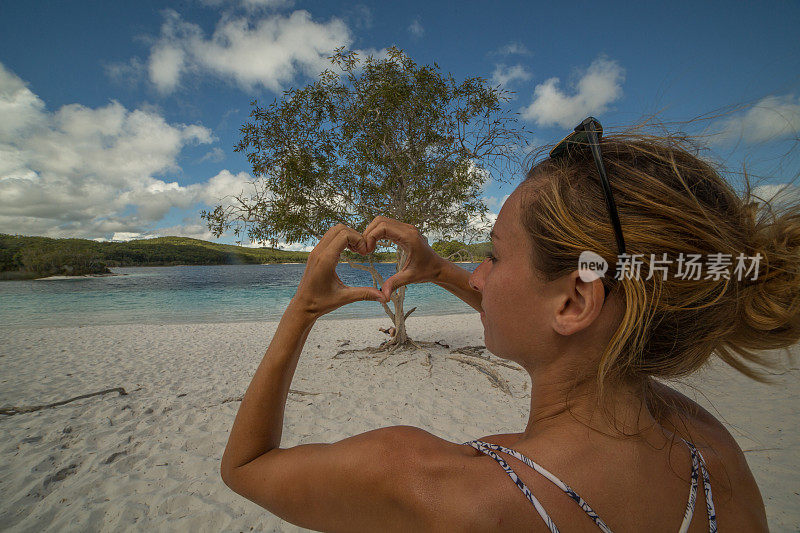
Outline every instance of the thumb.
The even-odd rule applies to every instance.
[[[380,290],[370,287],[352,287],[347,290],[347,295],[350,300],[355,301],[361,301],[365,300],[370,301],[379,301],[384,303],[388,300]]]
[[[385,280],[381,288],[382,293],[389,299],[393,291],[397,288],[407,285],[410,281],[411,275],[406,271],[402,271]]]

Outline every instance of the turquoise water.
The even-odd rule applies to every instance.
[[[295,291],[305,269],[305,264],[273,264],[269,265],[233,265],[111,268],[117,276],[55,280],[0,281],[0,328],[132,324],[199,323],[279,320]],[[432,283],[408,285],[404,305],[405,311],[417,306],[414,316],[474,313],[473,309],[452,294]],[[381,305],[376,302],[356,302],[333,311],[322,318],[386,317]],[[353,286],[372,286],[371,275],[346,264],[339,264],[335,270],[344,283]],[[394,264],[379,264],[375,266],[385,279],[395,272]],[[460,264],[471,272],[478,264]]]

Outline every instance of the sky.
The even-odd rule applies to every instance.
[[[199,214],[247,188],[254,176],[244,154],[233,151],[254,99],[268,105],[286,90],[312,84],[331,64],[328,58],[338,46],[380,59],[394,45],[420,65],[438,65],[443,76],[450,72],[458,82],[477,75],[509,92],[512,99],[503,105],[529,133],[531,147],[560,139],[589,114],[598,118],[609,134],[653,117],[671,130],[700,135],[709,150],[704,154],[736,173],[746,168],[765,192],[795,181],[800,169],[797,153],[800,125],[800,2],[491,2],[344,2],[288,0],[187,0],[179,2],[38,1],[0,0],[0,233],[113,240],[175,235],[233,243],[232,233],[215,239]],[[525,172],[521,169],[488,179],[483,196],[493,219]],[[316,242],[280,243],[283,249],[310,250]]]

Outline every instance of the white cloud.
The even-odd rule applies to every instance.
[[[165,43],[155,47],[151,52],[148,67],[149,78],[160,92],[170,92],[174,90],[178,84],[185,65],[185,52],[180,48]]]
[[[199,0],[202,4],[213,7],[218,7],[227,3],[239,6],[250,12],[259,10],[270,9],[276,9],[290,7],[294,4],[294,0]]]
[[[198,201],[201,201],[209,205],[215,205],[227,196],[234,195],[239,195],[254,188],[250,185],[252,178],[247,172],[241,172],[237,174],[233,174],[227,170],[223,170],[215,176],[211,178],[206,182],[188,186],[187,189],[192,192],[192,196]],[[230,205],[230,198],[222,204],[225,205]]]
[[[598,115],[607,110],[608,105],[621,97],[625,71],[617,62],[602,56],[593,62],[577,82],[574,94],[569,95],[559,89],[559,78],[551,78],[535,87],[533,100],[530,105],[522,110],[522,118],[535,122],[542,127],[556,125],[566,128],[572,127],[588,115]]]
[[[496,53],[500,55],[511,55],[515,54],[520,55],[530,55],[531,53],[524,45],[518,42],[510,43],[507,45],[498,49]]]
[[[133,240],[139,240],[170,236],[194,238],[202,240],[211,241],[215,240],[213,233],[199,219],[194,223],[164,227],[145,232],[115,232],[110,239],[103,237],[91,239],[100,242],[127,242]]]
[[[415,37],[422,37],[424,34],[424,29],[419,20],[420,19],[415,19],[407,28],[410,33]]]
[[[487,169],[479,166],[475,159],[469,159],[469,167],[467,170],[468,174],[474,176],[474,178],[480,181],[484,187],[489,186],[491,179],[491,172]]]
[[[209,241],[216,240],[213,234],[205,224],[198,220],[198,222],[159,228],[140,238],[150,238],[164,236],[175,236],[192,238]]]
[[[24,133],[40,124],[45,105],[42,100],[28,89],[22,80],[9,71],[0,63],[0,118],[0,139],[10,138]]]
[[[131,87],[135,87],[140,81],[146,77],[147,67],[139,58],[133,58],[126,62],[118,62],[108,63],[104,65],[104,69],[107,76],[113,82]]]
[[[342,17],[348,22],[350,26],[356,29],[370,29],[373,25],[373,17],[371,9],[367,6],[363,4],[357,4],[346,7]]]
[[[718,144],[740,141],[751,143],[765,142],[792,137],[798,140],[800,129],[800,97],[796,98],[791,94],[781,96],[769,96],[764,98],[743,113],[736,116],[721,119],[711,127],[713,141]]]
[[[160,37],[152,49],[148,63],[150,81],[164,94],[173,91],[179,86],[182,76],[188,73],[213,75],[236,83],[248,91],[263,87],[276,93],[280,92],[300,74],[315,78],[323,71],[334,67],[328,58],[338,46],[349,46],[352,39],[346,24],[335,17],[326,23],[315,23],[307,11],[299,10],[288,16],[277,14],[258,20],[245,17],[238,18],[224,15],[208,39],[199,25],[182,20],[179,14],[170,10],[166,14]]]
[[[780,183],[778,184],[760,185],[752,188],[752,194],[760,199],[759,201],[769,202],[772,206],[779,209],[786,206],[800,204],[800,186],[789,183]]]
[[[484,198],[484,202],[490,209],[490,210],[499,212],[503,205],[510,195],[506,195],[501,198],[503,199],[499,199],[493,196]]]
[[[142,239],[147,237],[141,233],[135,232],[115,232],[112,237],[110,241],[117,242],[125,242],[136,239]]]
[[[309,252],[313,250],[316,244],[312,245],[305,245],[301,243],[286,244],[285,242],[279,242],[277,247],[282,250],[291,251],[296,251]]]
[[[242,0],[242,6],[251,11],[262,9],[275,9],[291,7],[294,3],[293,0]]]
[[[492,85],[498,85],[505,86],[520,79],[523,81],[531,79],[532,76],[530,72],[522,65],[507,66],[503,64],[497,64],[491,78]]]
[[[47,111],[41,99],[29,90],[23,81],[0,64],[0,232],[57,237],[70,236],[93,238],[145,233],[174,207],[181,209],[189,208],[201,201],[214,206],[222,196],[241,193],[251,177],[246,173],[233,174],[225,170],[205,182],[184,186],[165,176],[181,173],[176,160],[185,145],[210,144],[214,139],[212,132],[201,125],[169,124],[155,111],[129,110],[116,101],[95,109],[76,104],[66,105],[53,112]]]
[[[199,162],[211,161],[214,162],[219,162],[225,159],[225,152],[219,147],[214,147],[201,158],[200,158]]]

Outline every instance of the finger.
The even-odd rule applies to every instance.
[[[320,254],[328,258],[335,253],[338,263],[338,257],[345,248],[349,248],[355,252],[366,254],[366,243],[362,235],[351,228],[343,224],[337,224],[328,230],[314,249],[319,250]],[[346,236],[343,241],[342,235]]]
[[[342,227],[347,227],[342,224],[336,224],[327,230],[325,234],[321,237],[314,249],[323,250],[328,247],[330,241],[334,235],[340,231]]]
[[[349,248],[360,253],[366,253],[366,246],[365,241],[362,235],[353,229],[342,224],[338,232],[331,237],[330,244],[324,249],[327,257],[334,258],[337,262],[341,253],[345,248]]]
[[[366,237],[370,234],[375,232],[378,226],[385,225],[388,227],[397,228],[396,232],[401,231],[405,228],[414,227],[400,222],[400,221],[382,216],[377,216],[373,220],[361,234]],[[375,249],[377,242],[382,239],[388,239],[388,236],[384,235],[374,239],[367,239],[368,252],[372,252]]]
[[[366,237],[381,221],[387,220],[386,217],[381,216],[377,216],[370,222],[362,233],[362,235]],[[371,253],[374,249],[374,243],[371,247],[369,241],[367,241],[367,250]]]
[[[388,303],[389,299],[385,297],[384,293],[373,287],[349,287],[344,291],[347,299],[351,302],[367,300],[368,301],[378,301],[384,303]]]
[[[401,271],[385,280],[381,288],[381,291],[386,298],[390,299],[392,292],[396,289],[408,285],[411,281],[412,275],[407,271]]]
[[[364,234],[368,250],[374,250],[377,242],[382,239],[387,239],[399,245],[407,251],[410,241],[406,225],[394,220],[385,220],[380,222],[373,228]]]
[[[385,217],[380,216],[376,216],[367,226],[363,232],[361,234],[365,234],[373,228],[381,221],[385,219]]]

